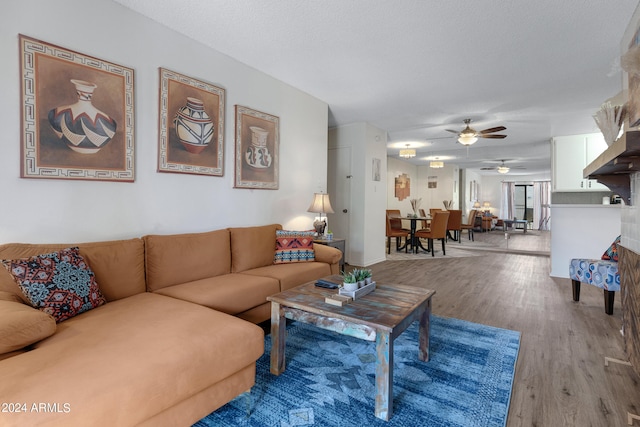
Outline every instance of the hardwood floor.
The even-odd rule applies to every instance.
[[[622,322],[620,295],[616,295],[614,315],[605,315],[602,289],[587,285],[582,286],[580,302],[572,302],[571,280],[549,277],[550,261],[548,256],[506,252],[506,248],[501,252],[487,250],[480,256],[448,259],[436,253],[437,260],[386,261],[371,266],[376,281],[417,286],[436,290],[433,300],[433,313],[440,316],[453,317],[521,332],[521,344],[516,370],[507,426],[627,426],[627,412],[640,415],[640,377],[628,366],[614,364],[604,367],[604,356],[626,360],[623,341],[620,331]],[[540,252],[548,251],[549,232],[510,235],[509,247]],[[505,237],[503,232],[476,233],[476,242],[484,242],[488,248]]]

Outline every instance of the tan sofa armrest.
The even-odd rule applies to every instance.
[[[338,264],[342,256],[342,251],[336,248],[325,245],[314,243],[315,261],[328,263],[329,265]]]

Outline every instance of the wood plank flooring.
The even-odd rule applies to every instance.
[[[614,315],[605,315],[602,289],[583,284],[580,302],[572,302],[571,280],[549,277],[550,261],[548,256],[486,251],[480,256],[448,259],[436,251],[438,261],[428,260],[385,261],[371,266],[376,281],[416,286],[436,290],[433,300],[433,313],[440,316],[453,317],[521,332],[521,342],[507,426],[627,426],[627,412],[640,415],[640,380],[631,367],[613,364],[604,367],[604,356],[627,360],[620,331],[622,322],[620,295],[616,295]],[[548,251],[549,232],[518,234],[513,232],[508,246],[521,250]],[[488,233],[476,233],[476,240],[491,245],[504,238],[504,232],[496,231]]]

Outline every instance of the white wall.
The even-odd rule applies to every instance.
[[[554,223],[551,233],[551,276],[569,278],[570,259],[576,258],[600,259],[604,252],[621,232],[621,205],[552,205],[551,210],[551,217]]]
[[[367,123],[361,122],[336,128],[329,130],[329,149],[349,147],[351,154],[350,173],[351,177],[348,181],[350,188],[349,215],[343,215],[339,212],[329,216],[329,223],[335,225],[337,221],[349,221],[348,227],[340,227],[340,229],[348,229],[346,261],[350,264],[358,266],[367,266],[385,260],[385,228],[386,190],[385,186],[387,165],[386,156],[386,145],[387,139],[386,132]],[[380,159],[380,181],[374,181],[372,176],[373,162],[374,158]],[[335,194],[335,198],[341,198],[340,194]],[[330,170],[334,169],[330,164]],[[332,193],[337,190],[331,189]]]
[[[422,199],[420,207],[428,213],[430,208],[444,209],[443,200],[454,200],[453,209],[458,209],[458,169],[456,165],[445,164],[444,168],[435,169],[425,166],[415,166],[408,162],[391,157],[387,160],[387,209],[399,209],[403,215],[413,213],[411,208],[410,199]],[[410,196],[400,201],[395,195],[395,178],[405,173],[410,177]],[[428,188],[429,177],[436,177],[436,188]]]
[[[133,237],[151,233],[171,233],[208,230],[230,226],[254,225],[278,222],[290,229],[311,229],[313,214],[305,212],[315,191],[326,190],[328,104],[172,31],[109,0],[67,0],[45,1],[25,0],[4,3],[0,23],[0,94],[0,123],[4,138],[0,146],[0,180],[4,192],[0,212],[0,242],[75,242]],[[135,113],[136,183],[97,182],[19,178],[21,128],[20,124],[20,82],[18,40],[19,33],[135,69]],[[224,177],[216,177],[156,172],[158,136],[158,67],[164,67],[226,88]],[[280,190],[233,189],[234,165],[234,104],[246,106],[280,117]]]

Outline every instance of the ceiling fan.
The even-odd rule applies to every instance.
[[[508,166],[505,164],[505,160],[501,160],[501,164],[497,166],[487,167],[480,168],[480,170],[497,170],[498,172],[499,173],[504,174],[508,173],[511,169],[525,169],[524,167],[520,166]]]
[[[482,130],[481,131],[477,131],[469,126],[471,119],[465,119],[464,122],[466,126],[462,131],[458,131],[449,129],[444,129],[447,131],[458,135],[458,141],[463,145],[469,146],[475,143],[478,138],[484,138],[501,139],[506,138],[507,135],[501,134],[493,134],[507,129],[503,126],[499,126]]]

